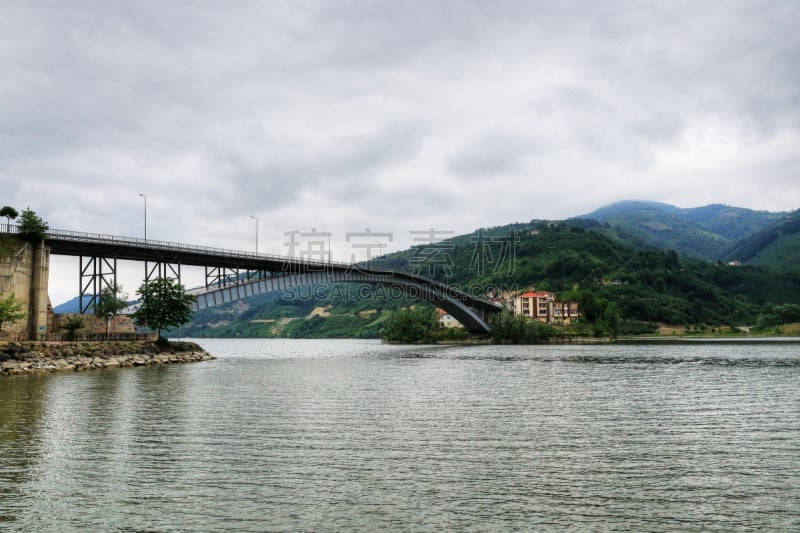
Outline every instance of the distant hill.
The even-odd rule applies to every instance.
[[[760,211],[717,204],[693,208],[680,208],[663,203],[640,201],[623,201],[602,208],[577,218],[597,220],[605,225],[605,229],[600,231],[612,238],[640,248],[671,249],[683,254],[712,261],[721,260],[730,256],[733,248],[755,234],[783,220],[787,213]]]
[[[80,298],[81,297],[77,296],[72,299],[68,301],[58,305],[53,308],[54,313],[59,314],[72,314],[79,313],[80,309]]]
[[[760,231],[743,238],[728,252],[727,259],[738,261],[745,264],[761,266],[778,266],[791,270],[800,270],[800,209],[784,216],[781,220]]]
[[[81,297],[77,296],[68,301],[58,305],[53,308],[53,312],[57,314],[76,314],[80,312],[80,298]],[[135,301],[130,301],[129,304],[135,303]]]

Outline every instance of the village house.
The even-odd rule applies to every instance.
[[[557,301],[555,293],[544,291],[530,291],[509,299],[509,306],[514,314],[531,318],[548,324],[569,325],[579,319],[578,302],[565,302]]]
[[[456,319],[451,315],[441,308],[437,308],[438,321],[443,327],[450,328],[463,328],[463,325]]]

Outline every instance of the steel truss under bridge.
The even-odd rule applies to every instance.
[[[99,302],[100,295],[106,290],[115,291],[117,286],[117,262],[115,258],[95,257],[88,257],[80,256],[79,262],[80,280],[79,305],[80,314],[89,314]]]
[[[89,256],[80,255],[79,260],[80,279],[79,296],[79,304],[80,314],[91,314],[105,291],[116,295],[119,286],[117,279],[117,257]],[[153,262],[145,261],[145,269],[144,284],[156,279],[168,278],[175,279],[180,283],[181,277],[181,265],[163,262]]]

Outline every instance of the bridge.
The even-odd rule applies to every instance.
[[[378,269],[362,265],[223,249],[137,238],[59,230],[49,230],[42,246],[42,255],[47,258],[51,254],[79,257],[79,265],[81,313],[90,310],[105,288],[116,287],[117,261],[122,260],[145,262],[145,282],[157,278],[169,277],[181,281],[181,266],[197,266],[205,268],[205,286],[189,291],[197,297],[196,308],[204,308],[268,292],[285,290],[295,287],[324,283],[358,283],[383,286],[391,289],[388,293],[406,295],[430,302],[448,312],[472,333],[489,333],[488,319],[502,309],[498,305],[442,283],[410,272]],[[16,227],[10,226],[6,230],[14,234]]]

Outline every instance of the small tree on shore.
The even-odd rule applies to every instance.
[[[605,323],[609,337],[614,341],[616,341],[621,329],[621,319],[619,307],[611,301],[603,313],[603,320]]]
[[[386,329],[382,332],[382,339],[391,342],[408,343],[431,342],[436,341],[436,334],[440,328],[433,308],[425,306],[419,306],[406,309],[401,309],[393,313],[387,321]]]
[[[63,329],[67,332],[67,339],[72,341],[76,339],[76,335],[79,330],[83,329],[85,325],[85,321],[83,317],[79,315],[75,315],[66,318],[62,324]]]
[[[196,301],[196,297],[186,293],[184,287],[171,278],[161,278],[141,284],[137,292],[140,297],[141,305],[132,316],[137,325],[151,328],[157,330],[160,339],[162,330],[168,330],[174,327],[179,327],[191,319],[192,313],[191,304]]]
[[[493,343],[500,344],[525,344],[546,343],[552,338],[558,336],[558,331],[551,326],[521,315],[517,315],[505,310],[491,318],[491,328],[490,337]]]
[[[120,285],[115,284],[112,286],[107,286],[102,290],[97,302],[94,307],[94,315],[105,318],[109,315],[116,315],[128,305],[126,300],[128,296],[122,290]]]
[[[26,316],[22,309],[22,303],[16,300],[14,293],[11,293],[7,298],[0,300],[0,331],[4,323],[9,322],[14,322]]]

